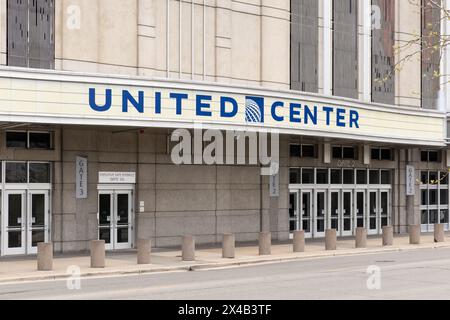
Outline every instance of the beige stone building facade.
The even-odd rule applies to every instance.
[[[371,235],[380,234],[383,226],[392,225],[397,233],[406,232],[409,225],[421,223],[423,232],[432,232],[435,223],[442,223],[449,229],[449,192],[447,138],[447,112],[450,105],[450,82],[437,80],[433,76],[438,70],[444,80],[450,75],[450,49],[439,58],[413,39],[431,29],[449,37],[450,21],[440,18],[444,13],[425,0],[420,4],[398,0],[57,0],[0,0],[0,79],[1,255],[35,254],[37,242],[52,241],[57,252],[87,251],[90,239],[105,239],[109,250],[132,249],[139,238],[150,238],[154,247],[179,246],[181,235],[194,234],[199,244],[219,244],[223,233],[235,233],[237,241],[256,241],[260,230],[271,231],[274,240],[287,241],[295,229],[305,230],[307,237],[322,238],[326,229],[335,228],[342,237],[353,236],[356,227],[366,227]],[[272,177],[261,175],[261,164],[243,164],[174,164],[171,156],[172,132],[179,128],[193,131],[199,123],[206,129],[240,133],[278,131],[280,172]],[[261,108],[258,121],[249,116],[249,101]],[[442,0],[443,8],[450,9],[450,0]]]

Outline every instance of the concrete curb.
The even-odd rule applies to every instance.
[[[163,267],[153,267],[146,268],[142,266],[138,269],[124,269],[89,271],[81,274],[81,279],[100,277],[116,276],[139,275],[156,273],[177,272],[183,272],[209,270],[224,268],[258,265],[316,259],[343,256],[366,255],[385,253],[431,249],[446,248],[450,247],[450,243],[436,243],[432,244],[411,245],[402,247],[388,247],[372,249],[342,249],[335,251],[321,251],[314,254],[302,253],[291,253],[288,255],[259,256],[254,259],[227,259],[231,261],[211,262],[200,262],[188,265]],[[72,275],[64,273],[51,274],[45,275],[46,271],[35,271],[40,273],[39,275],[27,276],[22,276],[0,279],[0,284],[4,284],[21,282],[63,280],[71,278]]]

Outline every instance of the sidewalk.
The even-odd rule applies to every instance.
[[[205,249],[197,249],[195,262],[181,262],[181,250],[164,251],[152,253],[152,265],[136,265],[136,251],[131,251],[106,254],[106,269],[90,269],[90,259],[89,255],[81,256],[57,256],[54,260],[54,270],[49,272],[37,271],[36,257],[16,258],[0,258],[0,283],[23,281],[30,281],[60,279],[68,278],[72,275],[68,271],[70,266],[76,266],[81,270],[81,277],[104,276],[151,273],[155,272],[186,271],[267,263],[335,256],[363,254],[371,254],[381,252],[389,252],[446,247],[450,247],[449,233],[446,237],[446,243],[434,243],[434,236],[426,234],[421,236],[421,245],[409,245],[409,236],[395,236],[393,247],[381,247],[381,238],[368,238],[366,249],[355,249],[355,241],[352,239],[338,240],[338,251],[324,251],[324,241],[314,241],[306,243],[306,253],[292,253],[292,244],[272,244],[272,256],[258,256],[258,246],[236,247],[236,259],[222,259],[221,248]]]

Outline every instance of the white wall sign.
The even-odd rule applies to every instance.
[[[99,172],[99,183],[109,183],[130,184],[135,184],[136,182],[136,173],[134,172]]]
[[[270,197],[279,197],[279,174],[274,175],[270,176]]]
[[[88,187],[87,183],[88,179],[88,159],[84,157],[76,157],[76,199],[86,199],[88,196]]]
[[[406,166],[406,195],[409,196],[414,196],[415,194],[415,168],[412,166]]]

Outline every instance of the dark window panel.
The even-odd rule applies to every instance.
[[[381,184],[385,184],[386,185],[391,184],[391,171],[386,170],[382,170],[381,173]]]
[[[343,173],[343,183],[348,185],[353,184],[355,184],[354,171],[355,170],[344,170]]]
[[[294,168],[290,169],[290,184],[301,184],[300,169],[298,168]]]
[[[448,180],[449,173],[447,172],[441,172],[440,175],[440,184],[443,185],[448,185],[448,184],[449,178]]]
[[[25,163],[11,162],[7,162],[6,165],[6,183],[27,183],[27,164]]]
[[[301,157],[301,146],[297,144],[291,144],[290,147],[290,157]]]
[[[50,164],[48,163],[30,163],[29,166],[29,183],[50,183]]]
[[[27,148],[27,132],[6,132],[6,144],[8,148]]]
[[[315,158],[316,156],[316,149],[315,145],[302,145],[302,157],[307,158]]]
[[[51,149],[51,134],[49,133],[44,133],[30,132],[29,135],[29,148],[32,149]]]
[[[332,154],[333,158],[337,159],[341,159],[343,157],[342,152],[342,147],[333,147],[332,150]]]
[[[356,155],[357,153],[357,149],[353,147],[344,147],[343,150],[343,158],[346,159],[350,159],[354,160],[358,157]]]
[[[439,152],[435,151],[429,151],[428,156],[429,163],[430,162],[440,162],[439,156]]]
[[[302,169],[302,184],[314,184],[314,169]]]
[[[369,173],[369,184],[380,184],[380,174],[379,170],[370,170]]]
[[[365,170],[357,170],[357,184],[362,185],[368,184],[367,183],[367,171]]]
[[[316,172],[316,183],[319,184],[328,184],[328,169],[317,169]]]
[[[393,160],[393,154],[392,149],[381,149],[380,152],[380,160],[384,160],[391,161]]]
[[[421,161],[424,162],[428,162],[428,151],[421,151]]]
[[[380,158],[380,149],[376,148],[375,149],[371,149],[371,159],[374,160],[379,160]]]
[[[336,169],[332,169],[331,172],[331,184],[342,184],[342,170]]]

